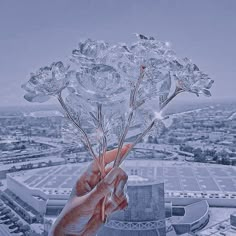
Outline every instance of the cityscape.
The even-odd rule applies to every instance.
[[[127,209],[111,215],[97,235],[158,235],[162,236],[187,235],[205,236],[216,235],[232,236],[236,234],[236,100],[218,101],[212,100],[198,103],[191,102],[170,106],[165,115],[168,117],[165,121],[166,126],[158,136],[149,135],[139,143],[129,155],[122,167],[129,175],[127,191],[129,196],[129,205]],[[88,164],[92,158],[79,140],[66,132],[65,121],[61,111],[55,106],[44,106],[34,107],[1,108],[0,113],[0,229],[0,235],[11,235],[40,236],[47,235],[53,223],[66,203],[75,182]],[[137,134],[135,126],[125,142],[130,143]]]
[[[49,1],[15,0],[9,1],[0,0],[0,142],[0,236],[236,236],[236,76],[235,62],[236,48],[236,0],[200,0],[194,1],[180,0],[98,0],[75,1],[53,0]]]

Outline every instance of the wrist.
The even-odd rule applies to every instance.
[[[64,232],[64,228],[59,220],[57,219],[52,226],[52,227],[50,231],[49,236],[66,236],[66,234]]]
[[[55,228],[54,226],[50,232],[49,236],[66,236],[64,232],[64,228],[59,225],[56,225]]]

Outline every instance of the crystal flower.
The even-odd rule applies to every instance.
[[[73,50],[72,53],[71,61],[80,66],[87,66],[91,64],[102,63],[103,58],[107,49],[108,49],[109,45],[103,41],[96,41],[91,39],[87,39],[78,43],[78,48]]]
[[[22,88],[27,92],[24,97],[27,100],[31,102],[43,102],[47,101],[50,97],[51,96],[59,94],[61,90],[65,88],[67,86],[70,75],[70,72],[68,71],[69,67],[65,67],[63,63],[61,61],[53,63],[49,66],[43,67],[39,69],[36,73],[32,73],[28,82],[22,85]]]
[[[57,62],[48,67],[40,68],[36,73],[32,74],[30,80],[22,86],[28,93],[24,96],[28,101],[35,102],[42,102],[48,100],[50,96],[58,95],[58,100],[65,112],[66,116],[73,125],[71,128],[73,132],[75,128],[79,131],[81,140],[85,144],[96,161],[97,156],[103,156],[109,145],[118,145],[118,151],[120,150],[127,139],[135,137],[134,145],[142,140],[145,135],[151,132],[156,137],[165,131],[172,122],[166,122],[166,119],[164,107],[178,94],[185,91],[199,95],[203,94],[209,97],[211,94],[209,90],[214,81],[211,79],[187,58],[182,59],[177,56],[170,46],[170,43],[157,40],[153,37],[137,34],[138,40],[130,45],[122,43],[112,44],[102,41],[87,39],[78,43],[78,47],[72,51],[72,55],[70,59],[70,72],[69,67],[65,67],[62,62]],[[119,151],[114,166],[118,166],[121,160]],[[67,88],[67,93],[60,94],[65,87]]]
[[[94,64],[89,67],[84,68],[76,73],[77,85],[76,89],[78,94],[82,97],[88,101],[97,103],[107,103],[112,102],[118,100],[125,99],[125,96],[122,96],[126,90],[126,85],[125,80],[121,78],[120,74],[118,73],[116,69],[108,65],[102,64]]]
[[[109,104],[115,101],[122,100],[127,96],[127,81],[123,77],[120,72],[121,72],[115,63],[121,61],[115,56],[124,55],[121,53],[119,54],[117,50],[111,57],[111,52],[113,47],[106,43],[102,41],[96,41],[88,39],[80,42],[78,48],[72,51],[72,55],[71,59],[72,65],[75,71],[75,78],[69,87],[70,91],[74,93],[81,98],[81,103],[84,101],[94,104],[95,103]],[[126,91],[126,96],[123,95]]]
[[[200,94],[204,94],[206,96],[211,96],[211,94],[209,90],[214,82],[214,80],[210,79],[208,75],[199,70],[199,68],[189,60],[190,59],[185,58],[181,69],[177,70],[173,73],[173,75],[176,81],[176,86],[179,91],[185,91],[196,94],[198,97]]]
[[[143,86],[146,93],[141,92],[142,96],[145,96],[149,99],[159,99],[160,102],[167,100],[169,95],[171,96],[171,90],[174,86],[179,92],[185,91],[197,94],[203,94],[207,96],[211,96],[210,89],[214,81],[207,76],[206,74],[199,70],[200,69],[187,58],[181,59],[177,57],[174,51],[170,48],[170,44],[162,42],[157,40],[152,37],[148,37],[143,35],[138,35],[139,41],[134,44],[130,47],[130,51],[134,54],[134,59],[136,63],[145,67],[145,74],[143,82],[147,84]]]
[[[102,41],[95,41],[90,39],[80,42],[78,49],[73,50],[71,61],[75,63],[77,67],[75,66],[77,83],[76,93],[88,101],[93,102],[107,103],[116,101],[125,98],[130,90],[135,90],[135,83],[140,76],[140,69],[141,67],[145,68],[145,73],[141,76],[143,77],[139,82],[139,87],[135,93],[137,97],[134,106],[137,107],[144,103],[147,99],[155,99],[163,93],[168,93],[168,91],[161,91],[162,84],[165,83],[169,76],[169,71],[166,65],[169,62],[170,58],[176,59],[175,54],[166,44],[153,38],[147,39],[144,35],[139,41],[131,45],[130,47],[125,44],[121,44],[111,45]]]

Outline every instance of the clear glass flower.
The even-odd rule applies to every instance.
[[[89,39],[79,43],[78,49],[73,50],[71,59],[72,65],[76,73],[76,78],[72,86],[75,93],[79,95],[84,99],[92,103],[100,103],[107,104],[114,101],[125,99],[128,94],[128,81],[124,77],[121,70],[118,65],[122,60],[125,56],[124,48],[116,45],[112,46],[102,41],[96,41]],[[126,91],[126,96],[124,95]]]
[[[181,68],[173,73],[173,75],[176,81],[176,85],[178,89],[192,93],[196,94],[198,97],[201,93],[207,96],[211,96],[211,94],[209,90],[214,82],[214,80],[210,79],[208,75],[199,70],[199,68],[188,59],[186,57],[183,61],[182,68]]]
[[[27,100],[31,102],[43,102],[47,101],[50,97],[50,96],[57,95],[61,90],[67,86],[70,76],[69,67],[64,66],[64,64],[60,61],[58,62],[53,63],[49,66],[43,67],[39,69],[36,73],[32,73],[28,82],[22,85],[22,88],[27,92],[24,97]]]
[[[211,95],[209,90],[214,82],[194,64],[187,58],[182,59],[177,57],[176,53],[172,50],[169,43],[160,41],[154,38],[138,34],[138,40],[131,45],[127,45],[122,43],[112,44],[102,41],[98,41],[89,39],[79,42],[78,48],[73,50],[70,62],[70,70],[61,62],[57,62],[48,67],[40,68],[36,73],[32,74],[30,80],[22,86],[28,93],[24,96],[28,101],[35,102],[42,102],[48,100],[50,96],[57,95],[66,87],[68,92],[64,97],[59,97],[59,101],[74,125],[71,129],[83,127],[81,139],[90,147],[88,139],[100,154],[102,146],[117,144],[120,139],[120,148],[123,144],[125,134],[126,136],[129,126],[131,135],[145,134],[152,126],[153,134],[157,136],[167,127],[162,116],[163,109],[178,93],[186,91],[199,95],[200,94]],[[85,132],[89,138],[83,133]]]
[[[169,43],[159,41],[152,37],[148,37],[143,35],[138,35],[138,41],[130,45],[122,44],[121,43],[112,45],[102,41],[97,41],[89,39],[79,43],[78,49],[73,50],[71,61],[76,75],[73,84],[68,86],[74,88],[70,90],[77,95],[81,110],[89,110],[93,113],[86,112],[83,114],[88,114],[87,120],[90,120],[92,116],[96,117],[96,108],[97,104],[103,104],[103,109],[105,122],[107,126],[106,132],[116,134],[115,136],[119,138],[125,128],[130,111],[135,110],[135,117],[141,124],[144,118],[141,113],[150,114],[154,112],[160,112],[163,107],[162,105],[171,98],[177,88],[182,91],[186,91],[198,94],[203,93],[210,96],[209,90],[213,81],[196,67],[190,60],[178,58],[176,54],[170,47]],[[134,104],[125,106],[119,111],[120,104],[124,101],[128,100],[135,94]],[[147,122],[144,122],[140,128],[141,132]]]
[[[126,99],[126,96],[122,95],[126,92],[126,82],[114,68],[108,65],[102,64],[94,64],[89,67],[84,68],[76,73],[77,84],[76,89],[77,93],[81,95],[85,99],[90,102],[101,103],[108,103],[113,101]]]
[[[99,142],[101,142],[105,134],[108,145],[113,145],[117,143],[127,121],[127,116],[129,107],[128,100],[119,101],[115,101],[112,103],[107,104],[107,103],[102,104],[101,110],[102,112],[102,118],[100,123],[98,120],[98,103],[90,103],[85,99],[79,95],[74,93],[70,93],[66,98],[65,102],[74,120],[83,127],[90,139],[92,146],[95,147],[96,153],[97,155],[98,153]],[[102,130],[100,126],[100,125],[102,125]]]
[[[120,45],[110,45],[102,41],[94,41],[89,39],[79,43],[78,49],[73,50],[71,60],[72,64],[71,66],[75,71],[75,77],[70,82],[68,87],[70,92],[76,97],[77,103],[75,108],[75,103],[72,105],[75,109],[79,108],[83,113],[83,115],[90,124],[90,130],[89,135],[92,143],[96,150],[98,150],[97,145],[102,140],[104,135],[106,136],[106,140],[110,145],[117,143],[118,139],[121,135],[127,114],[130,88],[128,84],[128,80],[123,75],[122,62],[126,60],[128,64],[128,59],[126,53],[128,53],[124,47]],[[103,126],[102,131],[97,119],[98,115],[98,108],[99,104],[102,105],[103,120],[101,121]]]
[[[98,64],[102,63],[102,60],[109,46],[109,44],[103,41],[94,40],[90,39],[85,39],[87,40],[80,41],[78,45],[78,48],[73,50],[72,53],[71,61],[79,66],[87,66],[91,64]]]

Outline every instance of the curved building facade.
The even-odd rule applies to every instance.
[[[172,225],[174,228],[177,234],[181,234],[193,232],[199,230],[205,226],[208,222],[209,218],[209,205],[207,201],[205,200],[204,200],[192,204],[188,206],[184,207],[185,212],[184,216],[180,219],[180,221],[173,224]]]
[[[209,206],[226,207],[236,207],[236,167],[231,166],[211,165],[199,163],[192,163],[168,161],[144,160],[127,160],[122,164],[122,168],[128,173],[129,177],[128,183],[129,207],[124,211],[119,212],[111,216],[100,233],[107,232],[105,235],[115,235],[111,232],[116,232],[116,235],[165,235],[165,212],[167,218],[172,216],[172,206],[186,206],[206,199]],[[69,164],[25,171],[11,173],[7,175],[7,189],[36,210],[40,214],[56,218],[68,199],[72,188],[76,181],[89,163],[80,163],[78,164]],[[204,216],[203,221],[198,221],[186,227],[191,230],[204,224],[207,217]],[[164,199],[168,203],[165,210]]]
[[[165,213],[164,190],[164,183],[154,182],[147,178],[142,177],[137,175],[130,175],[128,185],[127,192],[129,199],[129,204],[127,209],[122,211],[117,212],[113,214],[108,218],[107,222],[98,235],[103,236],[107,235],[111,236],[115,235],[116,236],[122,235],[123,236],[131,236],[129,235],[142,236],[158,236],[156,235],[162,236],[166,235],[165,230]]]

